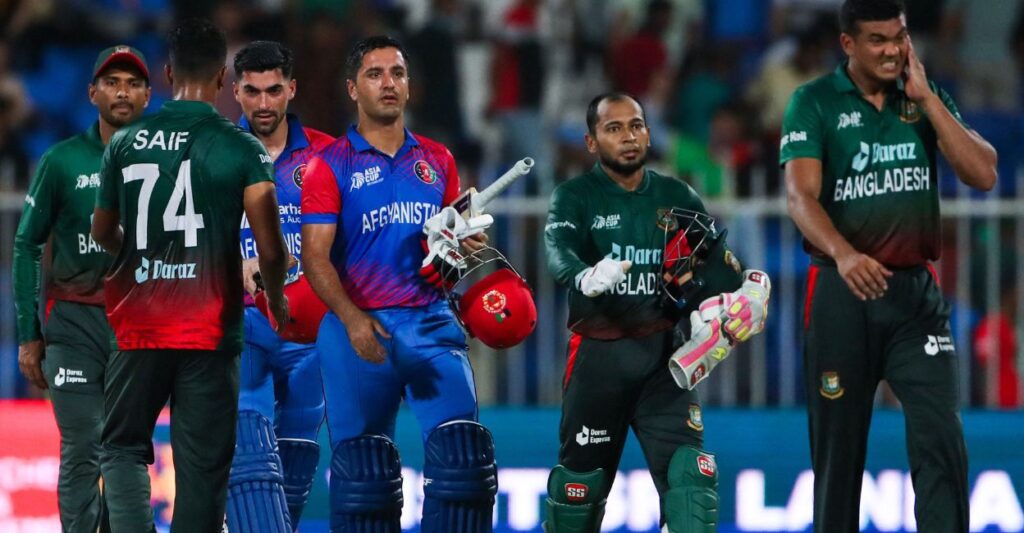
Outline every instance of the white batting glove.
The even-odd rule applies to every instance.
[[[466,268],[465,258],[460,251],[458,242],[453,239],[438,237],[429,248],[428,253],[421,263],[419,274],[427,283],[439,289],[451,288],[461,277],[463,272]]]
[[[469,236],[483,232],[493,224],[493,216],[485,214],[479,215],[468,220],[464,219],[453,207],[449,206],[441,209],[439,213],[430,218],[425,222],[422,230],[427,238],[428,248],[432,248],[437,241],[443,239],[460,241]]]
[[[690,314],[691,330],[690,339],[676,350],[670,357],[668,365],[671,376],[681,389],[692,390],[701,381],[706,378],[715,367],[731,353],[732,345],[726,335],[722,332],[721,309],[717,304],[709,303],[706,307],[702,304],[702,310],[695,310]]]
[[[620,261],[606,257],[593,266],[583,271],[576,276],[575,280],[577,288],[587,297],[595,297],[606,292],[624,280],[628,271],[632,265],[631,261]]]

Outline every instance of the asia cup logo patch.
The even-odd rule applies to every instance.
[[[303,175],[306,168],[308,164],[301,164],[295,168],[292,174],[292,178],[294,183],[297,188],[302,189],[303,179]]]
[[[840,386],[840,380],[838,372],[828,371],[830,372],[823,372],[821,378],[821,383],[820,394],[827,399],[836,399],[844,395],[845,389]]]
[[[431,185],[437,182],[438,178],[437,174],[430,164],[423,160],[418,160],[414,163],[413,168],[414,172],[418,179],[419,179],[426,184]]]
[[[708,477],[714,477],[716,474],[716,466],[714,458],[708,455],[702,455],[697,456],[697,466],[699,471],[704,475]]]
[[[507,309],[507,300],[506,295],[496,289],[495,288],[483,295],[481,299],[484,310],[494,316],[497,322],[501,323],[509,313]]]
[[[569,502],[579,503],[585,500],[589,492],[589,488],[587,485],[580,483],[566,483],[564,486],[566,498]]]
[[[690,404],[689,409],[689,417],[686,424],[692,429],[698,431],[702,431],[704,428],[702,420],[702,414],[700,406],[696,404]]]

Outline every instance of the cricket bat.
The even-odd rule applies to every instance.
[[[471,187],[462,193],[450,204],[464,219],[469,220],[482,215],[484,211],[484,207],[505,190],[518,179],[530,172],[534,164],[534,159],[527,157],[522,159],[490,185],[478,192],[475,187]]]

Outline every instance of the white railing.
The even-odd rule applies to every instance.
[[[767,331],[736,351],[701,387],[705,402],[711,405],[792,406],[803,402],[800,338],[807,258],[800,248],[800,234],[788,218],[783,198],[708,201],[708,208],[729,231],[728,242],[747,265],[766,269],[772,275],[774,288]],[[943,200],[944,257],[937,269],[943,274],[943,289],[954,305],[952,325],[960,362],[962,402],[970,405],[972,386],[979,403],[995,406],[998,395],[998,365],[978,366],[971,340],[972,329],[982,315],[1000,312],[1000,303],[1011,304],[1006,295],[1016,295],[1016,331],[1024,331],[1024,290],[1019,282],[1024,279],[1024,263],[1015,257],[1024,250],[1024,199],[978,199],[960,198]],[[502,198],[487,206],[497,219],[491,239],[525,275],[535,291],[539,320],[535,334],[523,345],[498,354],[474,343],[472,354],[482,404],[557,404],[560,400],[567,339],[565,290],[555,285],[546,270],[541,232],[547,210],[547,198]],[[0,193],[0,364],[0,397],[14,396],[17,377],[15,328],[10,281],[10,268],[14,233],[24,200],[24,193]]]

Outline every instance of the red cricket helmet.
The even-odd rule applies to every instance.
[[[304,275],[299,274],[297,280],[285,286],[284,292],[288,299],[290,319],[289,323],[279,334],[284,340],[304,344],[315,343],[321,322],[328,309],[315,293]],[[272,326],[276,331],[277,325],[275,320],[270,312],[265,291],[259,291],[255,296],[255,303],[260,312],[267,316]]]
[[[467,268],[461,278],[449,289],[445,291],[450,305],[468,333],[491,348],[504,349],[517,345],[533,332],[537,321],[537,312],[531,288],[501,253],[489,246],[466,257]],[[472,281],[488,269],[494,269],[478,280]]]

